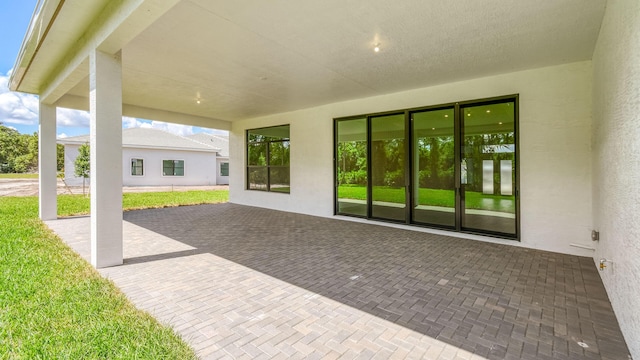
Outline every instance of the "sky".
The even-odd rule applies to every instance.
[[[38,0],[0,0],[0,123],[23,133],[30,134],[38,131],[38,110],[39,104],[37,96],[29,94],[10,92],[8,85],[9,78],[36,4]],[[89,134],[89,123],[90,117],[88,112],[61,108],[57,109],[57,134],[59,138]],[[161,129],[179,135],[186,136],[202,132],[227,135],[227,131],[222,131],[203,128],[128,117],[123,117],[123,128],[143,127]]]

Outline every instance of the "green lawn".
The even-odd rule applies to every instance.
[[[99,273],[42,224],[38,217],[38,197],[1,197],[0,205],[0,359],[19,359],[194,359],[195,355],[190,347],[171,329],[161,325],[147,313],[136,309],[116,287],[112,282],[101,277]],[[131,209],[222,202],[227,201],[228,191],[194,191],[185,192],[124,194],[124,208]],[[80,196],[60,195],[59,200],[59,213],[63,216],[88,213],[90,199]]]
[[[123,206],[124,210],[130,210],[150,208],[158,208],[176,206],[205,204],[227,202],[228,200],[228,190],[210,191],[194,190],[196,191],[174,192],[157,192],[135,193],[123,193]],[[73,215],[84,215],[90,213],[90,198],[82,195],[58,195],[58,215],[62,217]]]
[[[478,192],[467,192],[465,200],[466,208],[496,211],[511,213],[515,213],[515,206],[512,196],[486,195]],[[418,197],[420,205],[454,207],[455,200],[453,190],[428,189],[420,189]],[[379,201],[397,203],[405,203],[405,192],[404,188],[394,188],[382,186],[377,186],[373,188],[373,198]],[[339,198],[343,198],[361,200],[366,200],[366,187],[346,185],[338,187],[338,194]]]
[[[38,178],[38,174],[18,173],[8,173],[10,174],[4,173],[0,173],[0,179],[36,179]]]

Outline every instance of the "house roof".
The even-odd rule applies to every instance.
[[[221,149],[211,145],[190,139],[186,137],[176,135],[162,130],[150,128],[131,128],[122,130],[122,147],[135,148],[166,149],[173,150],[208,152],[220,152]],[[58,139],[58,143],[67,145],[88,143],[90,140],[90,135],[77,136]]]
[[[229,156],[229,140],[228,136],[215,135],[206,133],[198,133],[186,137],[188,138],[210,146],[221,150],[217,153],[221,156]]]
[[[346,1],[338,0],[313,1],[143,0],[45,0],[34,16],[11,77],[10,89],[40,94],[42,103],[87,110],[89,102],[89,55],[96,43],[100,52],[111,54],[122,53],[123,115],[209,127],[230,129],[230,122],[321,105],[505,73],[592,59],[607,0],[555,0],[551,1],[467,0]],[[381,51],[373,52],[377,44]]]

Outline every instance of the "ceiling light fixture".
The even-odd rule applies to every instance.
[[[447,117],[450,115],[446,114],[444,116],[445,118],[449,118]]]
[[[380,51],[380,44],[378,43],[377,42],[374,46],[374,52],[376,52],[376,53]]]
[[[200,104],[201,102],[200,98],[199,100],[198,98],[196,101],[197,104]]]

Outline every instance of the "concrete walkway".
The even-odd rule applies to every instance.
[[[592,259],[467,240],[381,226],[274,211],[231,204],[221,204],[125,212],[125,265],[99,270],[117,284],[136,305],[177,329],[203,359],[231,358],[406,359],[628,359],[628,351]],[[89,257],[89,217],[47,221],[48,226],[85,258]]]

